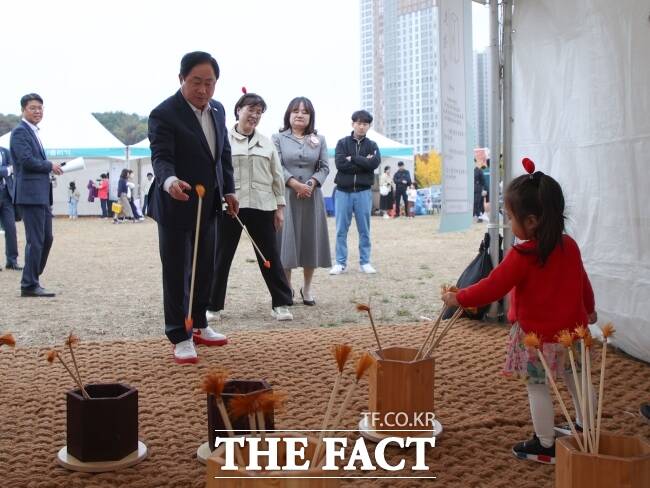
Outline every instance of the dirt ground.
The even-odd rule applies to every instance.
[[[20,298],[20,272],[8,270],[0,271],[0,332],[13,332],[19,344],[29,347],[59,343],[71,329],[84,340],[138,339],[163,336],[162,286],[156,224],[152,221],[113,225],[110,220],[58,217],[54,221],[54,243],[46,269],[41,278],[42,285],[58,294],[52,299]],[[367,323],[367,317],[357,312],[351,301],[371,301],[376,320],[380,324],[397,324],[418,321],[421,315],[434,316],[440,308],[439,284],[454,282],[476,253],[487,225],[475,224],[466,232],[439,234],[439,216],[420,216],[413,219],[386,220],[373,216],[371,225],[372,263],[379,272],[373,276],[358,272],[358,242],[356,229],[352,225],[349,236],[349,273],[331,277],[326,269],[316,270],[314,281],[315,307],[306,307],[299,301],[292,309],[294,321],[278,322],[270,316],[270,297],[257,266],[250,242],[243,235],[231,272],[225,312],[218,329],[227,334],[237,331],[339,326],[344,324]],[[24,262],[24,225],[18,223],[20,263]],[[334,252],[334,218],[328,218],[330,242]],[[293,286],[297,295],[303,280],[294,270]],[[4,239],[0,237],[0,250],[4,256]]]

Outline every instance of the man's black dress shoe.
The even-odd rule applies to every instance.
[[[19,271],[23,270],[23,267],[22,267],[17,264],[11,264],[9,263],[5,265],[5,268],[9,270],[9,269]]]
[[[643,403],[640,407],[640,413],[646,422],[650,423],[650,403]]]
[[[303,304],[309,306],[315,306],[316,304],[315,300],[309,300],[305,299],[302,288],[300,290],[300,294],[303,300]]]
[[[48,291],[40,286],[35,288],[21,288],[21,297],[54,297],[55,293]]]

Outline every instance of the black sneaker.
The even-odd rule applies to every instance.
[[[564,423],[554,427],[555,432],[557,432],[557,433],[565,436],[572,435],[571,429],[569,423]],[[581,425],[577,423],[574,422],[574,425],[578,433],[582,433],[583,429]]]
[[[555,444],[552,446],[547,448],[542,446],[537,436],[533,434],[533,438],[527,441],[520,442],[513,447],[513,454],[520,459],[525,459],[547,464],[555,464]]]
[[[646,422],[650,423],[650,403],[642,403],[640,407],[640,414],[644,419]]]

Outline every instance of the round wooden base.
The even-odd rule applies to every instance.
[[[208,456],[209,458],[212,453],[211,449],[210,451],[209,442],[207,441],[202,444],[201,444],[197,450],[197,460],[201,463],[205,465],[207,462]]]
[[[359,422],[358,426],[360,434],[366,439],[376,443],[388,437],[399,437],[403,438],[410,437],[438,437],[442,434],[443,428],[441,424],[438,420],[434,420],[434,426],[433,430],[420,431],[416,434],[411,433],[403,436],[404,432],[396,431],[392,432],[387,430],[381,431],[377,431],[371,428],[365,415]]]
[[[142,442],[138,440],[138,449],[120,460],[113,461],[93,462],[82,462],[73,456],[68,454],[66,445],[60,449],[57,455],[57,462],[63,467],[72,471],[89,472],[107,472],[120,470],[137,464],[145,459],[148,454],[147,446]]]

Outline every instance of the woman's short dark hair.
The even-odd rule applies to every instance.
[[[236,103],[234,108],[234,112],[236,120],[239,120],[238,112],[242,107],[247,106],[257,106],[259,105],[262,109],[262,113],[265,112],[267,107],[265,102],[262,97],[254,93],[246,93],[240,97],[240,98]]]
[[[364,110],[357,110],[359,111],[355,111],[352,115],[351,118],[353,122],[359,122],[371,124],[373,120],[372,116],[368,111]]]
[[[21,107],[24,110],[29,102],[35,100],[43,104],[43,100],[41,96],[35,93],[31,93],[23,96],[20,101]]]
[[[188,75],[194,67],[200,64],[208,63],[212,66],[216,79],[219,79],[220,72],[219,67],[217,62],[208,52],[196,51],[185,54],[181,60],[180,69],[180,75],[184,78],[188,76]]]
[[[120,178],[124,178],[124,179],[128,178],[129,170],[125,168],[121,171]]]
[[[388,166],[384,166],[384,172],[390,169],[390,166],[386,165]]]
[[[309,123],[305,130],[305,134],[316,134],[317,132],[314,127],[315,127],[315,111],[312,102],[308,98],[304,97],[296,97],[290,101],[288,106],[285,112],[284,119],[284,127],[280,130],[283,131],[290,129],[290,116],[291,112],[299,107],[302,102],[310,117]]]
[[[71,181],[69,184],[69,188],[72,190],[75,190],[76,189],[76,185],[74,181]]]

